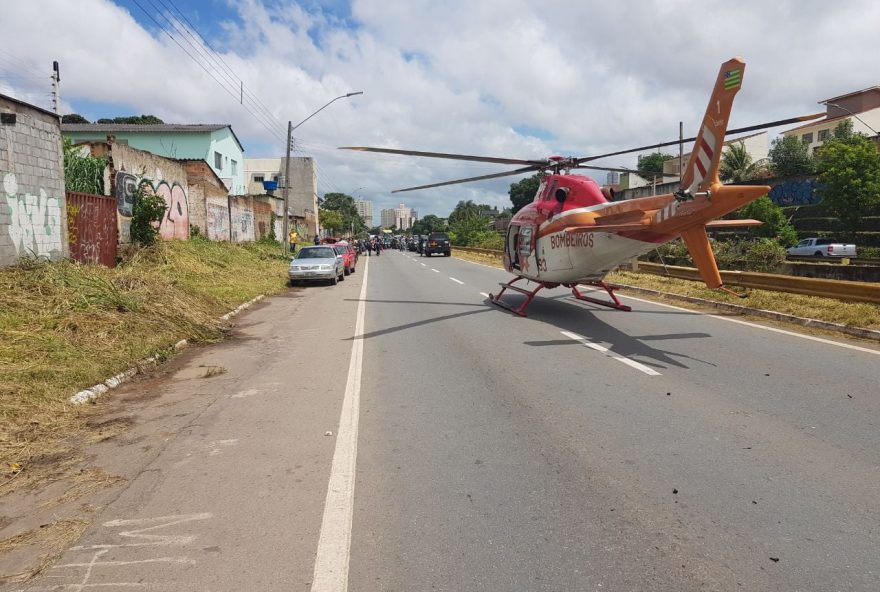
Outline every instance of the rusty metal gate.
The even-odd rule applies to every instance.
[[[81,193],[67,192],[67,215],[68,237],[71,258],[83,263],[96,263],[115,268],[117,252],[117,202],[115,198]]]

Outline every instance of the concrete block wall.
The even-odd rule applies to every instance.
[[[0,97],[0,112],[15,113],[16,123],[0,124],[0,266],[15,265],[21,257],[32,256],[57,260],[68,256],[66,209],[63,175],[62,147],[59,120],[53,114],[20,102]]]

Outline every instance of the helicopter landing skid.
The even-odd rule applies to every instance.
[[[538,283],[537,287],[533,290],[529,290],[512,284],[520,280],[525,279],[523,276],[517,276],[508,282],[498,284],[503,288],[497,295],[489,294],[489,298],[491,302],[520,316],[526,317],[525,310],[539,291],[547,286],[543,283]],[[504,293],[508,289],[522,294],[527,297],[523,303],[515,307],[501,300]]]
[[[622,303],[614,293],[617,287],[609,285],[602,281],[585,283],[585,285],[600,287],[606,290],[612,301],[601,300],[583,295],[578,289],[576,284],[571,284],[570,287],[574,296],[576,299],[628,312],[631,311],[631,307]]]

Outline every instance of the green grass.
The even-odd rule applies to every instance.
[[[278,244],[256,243],[239,245],[198,240],[161,242],[139,252],[115,269],[69,262],[54,263],[27,261],[17,267],[0,270],[0,495],[9,476],[4,473],[7,463],[19,463],[26,469],[14,480],[18,483],[30,481],[27,470],[41,464],[40,459],[66,453],[71,435],[82,433],[89,410],[68,404],[70,395],[131,367],[134,362],[167,349],[181,338],[196,342],[212,342],[224,338],[224,324],[218,317],[260,294],[273,294],[285,289],[286,261]]]

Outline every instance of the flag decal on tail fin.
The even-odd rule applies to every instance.
[[[729,90],[738,87],[741,83],[741,69],[734,69],[725,72],[724,85],[725,90]]]

